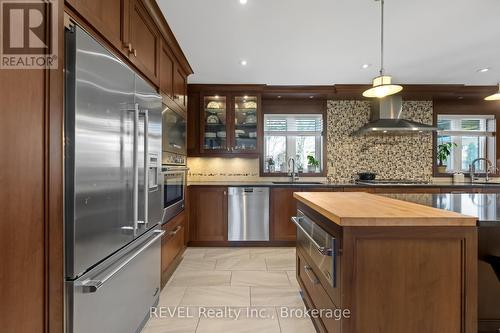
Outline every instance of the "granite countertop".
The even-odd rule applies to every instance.
[[[276,183],[272,181],[194,181],[188,182],[187,186],[223,186],[246,187],[329,187],[333,188],[340,187],[406,187],[452,187],[467,188],[498,187],[500,192],[500,183],[491,182],[489,183],[473,183],[468,182],[462,183],[444,183],[440,182],[426,183],[414,183],[410,184],[398,183],[390,183],[392,184],[384,183],[373,184],[363,183],[338,183],[318,182],[302,180],[293,183],[286,183],[280,182]]]
[[[392,198],[407,201],[462,214],[476,217],[479,226],[500,226],[500,193],[472,193],[468,194],[381,194],[381,195]]]
[[[362,227],[366,226],[375,227],[392,227],[409,226],[413,227],[444,226],[475,226],[477,221],[475,217],[450,210],[444,210],[435,208],[431,205],[423,205],[412,202],[408,200],[396,200],[392,198],[363,192],[295,192],[293,197],[303,204],[319,213],[334,223],[340,226],[351,227]]]

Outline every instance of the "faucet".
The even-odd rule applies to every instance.
[[[291,172],[290,171],[291,181],[293,182],[297,181],[299,179],[298,174],[296,171],[296,163],[294,158],[292,157],[290,157],[288,161],[288,166],[290,170],[290,163],[292,163]]]
[[[489,173],[492,167],[492,162],[486,158],[478,158],[474,160],[473,160],[469,166],[470,177],[471,179],[471,183],[472,183],[479,178],[475,176],[475,163],[479,161],[485,161],[486,163],[486,182],[490,181],[489,180]]]

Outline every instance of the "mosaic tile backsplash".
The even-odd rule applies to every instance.
[[[378,179],[399,179],[425,181],[430,181],[432,176],[432,135],[428,133],[415,135],[395,136],[360,136],[354,137],[350,134],[369,121],[370,111],[370,103],[365,101],[345,100],[343,101],[328,101],[327,122],[328,129],[327,148],[327,160],[328,182],[348,182],[359,172],[367,171],[376,173]],[[432,101],[403,101],[402,117],[411,120],[432,125],[433,111]]]

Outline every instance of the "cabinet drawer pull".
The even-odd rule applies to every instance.
[[[182,226],[178,226],[171,232],[170,233],[171,236],[175,236],[182,228]]]
[[[304,270],[305,272],[312,284],[319,284],[320,281],[319,280],[315,274],[310,266],[306,265],[304,265]]]

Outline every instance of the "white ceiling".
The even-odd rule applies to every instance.
[[[189,83],[253,83],[279,85],[319,85],[367,83],[379,72],[379,45],[380,3],[372,0],[248,0],[247,5],[241,5],[238,0],[157,0],[159,5],[195,72],[189,79]],[[385,65],[387,73],[393,76],[396,82],[409,84],[448,84],[493,85],[500,80],[500,0],[385,0],[386,30]],[[490,66],[490,71],[481,74],[475,71]],[[244,58],[249,64],[244,68],[239,62]],[[367,69],[360,69],[363,63],[373,64]]]

